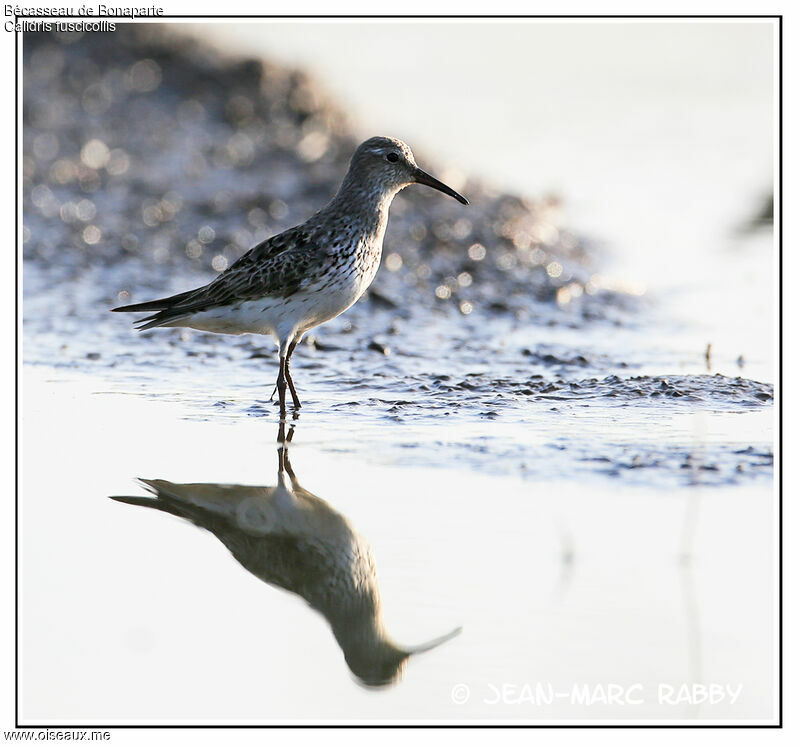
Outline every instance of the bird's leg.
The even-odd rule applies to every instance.
[[[283,444],[284,456],[284,467],[294,486],[296,486],[297,479],[292,468],[289,457],[289,443],[291,443],[294,432],[294,424],[290,425],[288,435],[287,435]]]
[[[291,426],[288,438],[285,433],[285,423],[283,419],[280,419],[277,439],[278,447],[278,466],[279,472],[285,470],[285,465],[288,459],[288,443],[291,439],[292,430],[293,426]]]
[[[284,417],[286,413],[285,396],[287,386],[285,372],[286,374],[286,357],[281,355],[279,363],[279,372],[276,385],[279,396],[280,416]]]
[[[288,435],[286,431],[286,421],[280,419],[277,440],[278,446],[288,448],[288,444],[292,441],[295,426],[294,422],[288,425]]]
[[[285,369],[285,377],[293,400],[293,404],[296,409],[302,407],[289,371],[289,361],[297,343],[296,341],[292,341],[287,350]]]

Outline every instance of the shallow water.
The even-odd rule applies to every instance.
[[[735,484],[755,479],[768,486],[772,478],[772,385],[722,373],[701,355],[685,358],[679,350],[647,347],[658,323],[644,330],[634,317],[619,343],[606,322],[585,323],[579,331],[545,327],[477,312],[467,317],[423,308],[375,309],[364,303],[318,330],[296,353],[294,370],[303,403],[302,418],[313,422],[321,448],[364,450],[387,462],[447,465],[454,462],[495,473],[522,473],[534,478],[571,478],[588,472],[663,487],[698,484]],[[277,411],[271,397],[275,373],[275,346],[265,337],[229,337],[177,330],[132,331],[128,318],[109,314],[104,290],[129,269],[131,262],[85,273],[80,282],[66,281],[53,288],[34,264],[26,268],[25,344],[22,357],[27,365],[82,373],[104,381],[102,391],[192,404],[185,416],[202,421],[237,422],[243,417],[276,421]],[[344,419],[351,430],[344,445],[335,437]],[[60,317],[51,317],[43,311],[59,296]],[[522,346],[524,341],[549,336],[553,343]],[[388,428],[393,428],[392,438],[376,438]]]
[[[61,152],[88,186],[94,222],[104,241],[89,244],[76,190],[41,165],[50,123],[36,107],[28,111],[23,324],[21,709],[23,722],[135,722],[349,720],[771,719],[775,710],[775,419],[770,306],[772,233],[768,228],[730,238],[734,250],[713,268],[701,300],[694,279],[678,295],[663,288],[644,295],[606,275],[593,243],[553,224],[545,201],[520,200],[466,180],[480,199],[467,226],[452,206],[414,196],[393,206],[388,249],[395,265],[381,268],[375,291],[343,316],[309,334],[292,362],[303,406],[292,424],[291,464],[302,485],[326,505],[328,520],[362,537],[354,556],[374,555],[385,628],[401,647],[413,646],[463,626],[461,634],[432,651],[412,656],[391,685],[369,690],[357,682],[323,613],[270,582],[267,565],[233,559],[226,548],[246,541],[215,513],[186,514],[202,525],[106,499],[110,496],[147,497],[136,477],[193,485],[220,510],[220,485],[271,487],[278,483],[275,348],[270,340],[174,330],[132,331],[129,318],[107,312],[121,301],[169,294],[209,281],[211,255],[233,257],[257,233],[280,195],[305,207],[324,197],[340,161],[343,138],[328,123],[332,157],[309,166],[310,186],[298,178],[297,143],[260,144],[254,161],[275,165],[278,194],[257,211],[251,203],[260,179],[252,162],[232,166],[185,111],[188,134],[170,153],[204,152],[208,169],[196,189],[149,204],[146,193],[167,191],[171,164],[147,168],[165,142],[126,140],[131,169],[120,175],[80,165],[84,125],[115,146],[113,120],[92,114],[97,85],[121,102],[163,127],[180,107],[187,50],[176,44],[162,85],[150,92],[125,89],[136,65],[101,72],[80,48],[32,53],[34,99],[66,77],[61,104],[75,117],[57,125]],[[224,66],[209,58],[203,125],[226,134],[242,125],[225,105],[228,81],[254,78],[252,64]],[[678,686],[731,686],[719,702],[680,697]],[[749,324],[729,323],[732,289],[739,294]],[[193,259],[205,223],[213,223],[216,237]],[[160,55],[129,40],[124,55]],[[293,76],[274,69],[267,77],[277,89]],[[268,227],[305,216],[276,211]],[[142,211],[157,207],[164,222],[152,226]],[[632,701],[620,704],[611,686],[625,686]],[[239,215],[248,214],[246,236],[234,233]],[[477,237],[485,242],[485,257],[469,254]],[[246,557],[277,552],[263,544]],[[360,560],[357,576],[373,577]]]
[[[350,424],[321,428],[312,413],[297,420],[290,450],[292,465],[302,484],[347,520],[373,550],[387,633],[402,645],[415,645],[462,626],[461,634],[435,650],[412,657],[396,684],[371,692],[356,683],[322,614],[246,572],[213,535],[176,518],[107,500],[108,495],[146,495],[133,477],[200,483],[276,485],[275,420],[262,418],[197,421],[193,402],[126,396],[101,391],[106,381],[77,372],[30,369],[24,382],[24,441],[22,477],[22,721],[130,722],[485,719],[534,720],[629,718],[686,719],[771,718],[773,711],[771,659],[774,624],[771,589],[774,504],[767,483],[750,479],[738,486],[664,489],[621,482],[619,478],[543,479],[520,475],[488,453],[481,467],[429,458],[448,429],[428,424],[429,443],[416,440],[415,456],[393,463],[380,452],[397,447],[399,425],[360,432]],[[691,704],[658,694],[686,682],[727,683],[738,691],[735,701]],[[578,694],[548,699],[547,692],[622,684],[639,704],[610,704],[596,691],[590,704]],[[543,688],[535,705],[523,691]],[[458,429],[460,442],[469,442],[469,430]]]
[[[186,483],[275,486],[277,408],[269,401],[275,357],[263,340],[170,332],[136,335],[123,317],[78,308],[56,320],[34,310],[42,299],[31,292],[25,322],[23,513],[23,720],[101,722],[519,719],[529,721],[627,719],[765,719],[772,718],[774,531],[772,386],[752,380],[703,372],[707,362],[662,349],[652,356],[631,328],[625,351],[608,339],[606,325],[575,332],[581,346],[564,343],[524,347],[503,318],[471,326],[462,319],[417,311],[407,320],[355,310],[298,351],[295,376],[303,401],[290,449],[292,464],[303,485],[345,519],[373,550],[387,633],[402,646],[413,646],[463,626],[463,633],[435,650],[411,658],[392,685],[370,692],[357,682],[322,614],[249,574],[214,537],[166,515],[105,500],[110,495],[146,496],[135,477]],[[713,704],[668,694],[691,684],[729,684],[734,693]],[[368,348],[381,330],[391,352]],[[623,685],[634,703],[620,704],[613,687]],[[70,611],[53,626],[52,603]],[[425,335],[412,332],[423,318]]]

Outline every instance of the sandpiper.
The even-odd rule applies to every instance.
[[[379,265],[390,204],[397,193],[410,184],[419,183],[432,187],[467,205],[467,199],[417,166],[411,150],[403,141],[388,137],[373,137],[360,144],[352,157],[349,169],[337,193],[330,203],[304,223],[267,239],[251,249],[208,285],[166,298],[114,308],[118,312],[157,312],[137,322],[139,330],[161,327],[187,327],[210,332],[233,334],[255,333],[274,336],[279,348],[279,369],[277,383],[281,415],[286,412],[285,393],[288,385],[295,409],[301,405],[289,371],[289,363],[294,349],[308,330],[341,314],[357,301],[373,281]]]

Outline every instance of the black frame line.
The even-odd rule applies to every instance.
[[[307,20],[311,19],[388,20],[468,20],[621,19],[644,20],[675,19],[695,20],[730,19],[778,20],[777,73],[777,114],[778,136],[777,146],[778,262],[778,351],[777,387],[778,393],[778,548],[778,723],[610,723],[465,723],[330,723],[200,724],[195,723],[145,724],[20,724],[19,719],[19,377],[19,312],[20,290],[19,259],[19,202],[20,192],[19,169],[19,96],[20,90],[19,45],[20,32],[14,31],[15,111],[15,348],[15,516],[15,607],[14,611],[15,633],[15,729],[72,730],[157,729],[378,729],[391,728],[414,729],[424,728],[485,729],[660,729],[783,729],[783,399],[782,394],[783,372],[783,14],[705,14],[701,15],[667,14],[641,15],[624,14],[552,15],[544,14],[518,15],[361,15],[304,15],[286,14],[204,15],[166,14],[133,18],[119,15],[99,16],[58,15],[58,19],[77,19],[88,22],[100,20],[119,20],[125,22],[158,22],[163,19],[211,19],[234,20],[246,19]],[[33,17],[14,14],[14,22]]]

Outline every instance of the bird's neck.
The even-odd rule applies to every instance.
[[[353,179],[346,178],[336,195],[325,210],[347,216],[351,225],[359,227],[359,231],[363,237],[382,240],[388,220],[388,211],[394,197],[399,190],[391,188],[377,189],[374,185],[370,187]]]

